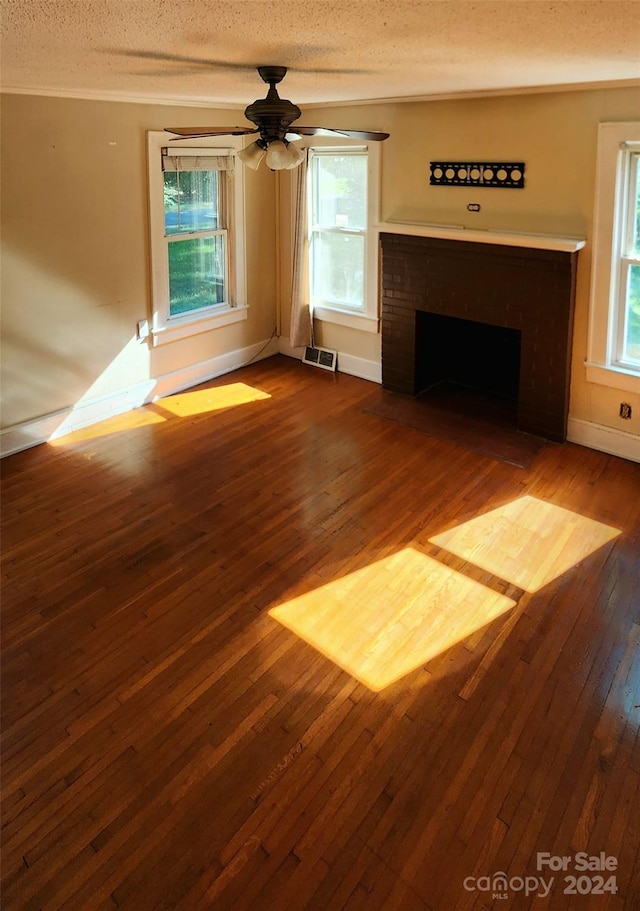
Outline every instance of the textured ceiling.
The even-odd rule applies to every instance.
[[[108,97],[126,97],[242,105],[264,94],[265,88],[252,68],[259,63],[285,65],[291,68],[281,94],[301,104],[446,95],[640,80],[640,2],[611,0],[501,0],[435,0],[219,0],[2,0],[2,88],[12,90]]]

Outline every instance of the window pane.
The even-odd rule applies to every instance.
[[[364,236],[319,231],[315,232],[312,240],[313,248],[312,292],[315,300],[361,307],[364,303]]]
[[[356,155],[318,155],[313,159],[314,171],[314,183],[312,220],[315,225],[326,227],[339,227],[364,229],[366,225],[367,203],[366,191],[367,183],[367,157],[364,153]]]
[[[170,316],[175,316],[225,302],[225,238],[223,234],[210,237],[178,240],[168,244],[169,262]]]
[[[165,234],[189,233],[201,230],[215,230],[219,228],[218,184],[218,171],[165,171],[164,179]]]
[[[634,256],[640,256],[640,155],[634,155],[632,161],[634,165],[635,175],[635,181],[632,180],[630,202],[632,210],[635,204],[635,212],[632,216],[632,230],[631,253]]]
[[[629,267],[627,291],[625,329],[623,351],[623,359],[629,361],[634,361],[640,364],[640,265],[634,264]]]
[[[634,364],[640,366],[640,264],[632,261],[640,256],[640,155],[633,153],[630,157],[629,183],[628,188],[627,252],[622,261],[622,294],[620,299],[622,335],[621,342],[622,362],[628,365]]]

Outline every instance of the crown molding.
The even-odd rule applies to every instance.
[[[536,86],[516,87],[497,89],[482,89],[478,90],[408,96],[381,97],[373,99],[326,102],[303,102],[305,108],[342,107],[426,102],[489,98],[496,98],[526,95],[553,94],[567,92],[571,92],[618,89],[623,88],[640,88],[640,78],[629,80],[614,80],[599,82],[590,82]]]
[[[626,88],[640,88],[640,79],[634,79],[518,87],[510,87],[498,89],[485,89],[405,96],[380,97],[370,99],[330,100],[314,102],[301,102],[304,109],[333,108],[395,104],[492,98],[572,92],[606,90]],[[18,86],[0,86],[0,93],[99,101],[205,108],[240,111],[244,109],[244,103],[235,103],[202,97],[195,98],[180,95],[168,96],[97,90],[72,90],[59,88]]]
[[[245,105],[241,103],[222,102],[204,98],[188,98],[184,96],[159,96],[133,93],[83,90],[72,90],[52,88],[13,86],[1,86],[0,94],[13,94],[33,96],[65,98],[84,100],[139,104],[205,108],[226,110],[243,111]]]

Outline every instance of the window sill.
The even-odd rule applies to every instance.
[[[588,382],[599,384],[625,391],[635,393],[640,393],[640,374],[633,371],[615,367],[586,362],[586,378]]]
[[[349,312],[335,309],[324,306],[317,306],[313,308],[313,317],[322,322],[331,323],[349,328],[376,334],[379,332],[379,320],[364,313]]]
[[[248,306],[241,307],[229,307],[205,318],[199,318],[185,319],[176,324],[171,324],[153,329],[152,335],[154,347],[181,340],[228,325],[245,320],[248,316]]]

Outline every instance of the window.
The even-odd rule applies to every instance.
[[[640,390],[640,123],[607,123],[599,126],[595,224],[587,378],[591,381],[635,391]]]
[[[367,151],[347,152],[312,152],[310,159],[310,228],[311,288],[313,302],[322,304],[360,309],[364,308],[364,282],[367,221]]]
[[[233,160],[229,158],[220,158],[224,168],[221,172],[209,158],[171,155],[171,150],[163,149],[163,157],[165,238],[167,242],[169,289],[169,317],[171,318],[227,303],[228,296],[228,276],[227,259],[228,239],[224,209],[227,163]]]
[[[379,151],[368,146],[356,145],[324,146],[315,140],[309,151],[308,186],[309,283],[311,304],[316,318],[377,332],[377,234],[372,224],[377,223]]]
[[[617,265],[616,307],[618,316],[614,357],[616,363],[640,370],[640,152],[627,149],[624,154],[621,178],[622,190],[622,203],[619,259]]]
[[[149,139],[150,201],[153,296],[154,305],[153,332],[154,345],[172,341],[247,317],[244,302],[242,215],[242,168],[235,169],[234,148],[222,148],[189,141],[169,147],[166,133],[150,133]]]

